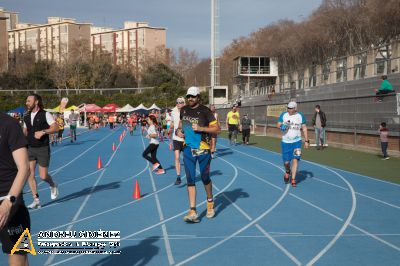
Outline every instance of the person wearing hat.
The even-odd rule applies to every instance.
[[[230,143],[230,145],[235,144],[236,146],[237,140],[237,136],[240,125],[240,115],[238,111],[237,110],[237,105],[233,105],[232,110],[229,112],[228,113],[226,119],[226,127],[228,130],[228,135]],[[233,142],[232,139],[232,135],[233,137]]]
[[[248,114],[244,114],[244,116],[241,120],[241,124],[242,138],[244,146],[249,144],[250,133],[251,127],[251,120],[248,116]]]
[[[196,208],[196,188],[195,184],[196,174],[196,164],[199,163],[200,172],[200,176],[206,191],[207,199],[207,210],[206,217],[211,218],[215,216],[212,188],[212,182],[210,178],[211,148],[210,140],[211,140],[210,134],[217,134],[221,131],[218,123],[210,109],[200,103],[200,93],[198,87],[190,87],[186,93],[187,105],[181,108],[179,125],[176,131],[176,135],[185,140],[185,146],[183,150],[183,158],[186,175],[190,209],[188,214],[184,217],[184,221],[194,223],[199,222],[198,215]]]
[[[291,184],[294,187],[296,187],[296,175],[298,166],[298,162],[301,157],[301,148],[302,146],[301,131],[303,131],[305,142],[304,148],[308,148],[309,142],[307,131],[306,120],[303,114],[297,111],[297,102],[292,101],[287,104],[287,111],[282,113],[279,118],[277,125],[281,130],[283,134],[281,143],[282,153],[282,157],[284,164],[285,168],[284,181],[287,185],[289,182],[290,175],[292,177]]]

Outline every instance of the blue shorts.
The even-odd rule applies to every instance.
[[[199,162],[200,174],[202,181],[204,185],[208,185],[211,181],[210,176],[210,170],[211,156],[210,152],[207,151],[206,153],[200,155],[194,156],[193,157],[192,151],[190,147],[186,146],[183,151],[183,159],[185,170],[187,182],[188,187],[189,186],[193,186],[195,185],[196,177],[196,167],[197,161]]]
[[[301,151],[302,141],[300,140],[298,141],[293,143],[289,143],[281,142],[282,154],[282,158],[284,162],[289,162],[294,159],[300,160],[301,156]]]

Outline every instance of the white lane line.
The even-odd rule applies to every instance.
[[[165,221],[160,222],[136,232],[131,234],[127,236],[120,240],[128,239],[134,236],[142,233],[152,229],[159,226],[184,214],[188,212],[185,210],[167,219],[163,220]],[[230,187],[236,180],[238,176],[237,170],[236,172],[235,170],[235,174],[231,181],[218,193],[214,195],[215,197],[222,193]],[[52,266],[58,265],[75,259],[79,257],[85,255],[83,254],[79,255],[77,255],[73,257],[62,260],[56,263],[52,264]],[[206,200],[196,205],[198,206],[195,207],[200,207],[206,203]],[[167,187],[174,185],[172,184]]]
[[[65,147],[60,148],[55,151],[50,154],[53,155],[67,148],[67,146],[63,146]],[[89,132],[89,130],[85,130],[87,131],[84,131],[76,135],[78,136],[83,134]],[[64,140],[71,137],[69,137],[68,135],[68,137],[64,137],[63,140]]]
[[[372,200],[389,206],[398,209],[400,209],[400,207],[398,206],[379,199],[361,193],[355,192],[356,194],[361,196]],[[303,160],[306,162],[326,169],[348,172],[349,173],[353,173],[351,172],[350,172],[338,169],[331,167],[327,167],[323,165],[308,161]],[[332,186],[334,186],[341,189],[348,190],[347,188],[337,185],[331,183],[318,178],[312,178],[320,182],[322,182]],[[271,162],[267,161],[251,155],[247,153],[235,149],[231,149],[233,150],[243,154],[261,161],[266,162],[271,164]],[[217,144],[219,145],[227,148],[229,147],[221,144]],[[262,150],[264,149],[258,148]]]
[[[384,183],[398,187],[400,187],[400,184],[389,182],[391,181],[388,181],[376,178],[367,176],[362,174],[341,169],[334,167],[330,166],[328,167],[337,171],[340,171],[355,175],[372,180],[372,181],[376,181]],[[265,149],[255,146],[250,146],[253,148],[261,150],[265,152],[269,152],[278,155],[280,155],[280,153],[273,151]],[[301,160],[308,163],[313,163],[313,162],[306,160]],[[219,143],[218,145],[220,145]],[[221,146],[223,146],[222,144]],[[226,145],[225,147],[227,147]]]
[[[218,246],[222,244],[246,230],[250,227],[257,223],[260,220],[267,215],[273,210],[281,203],[288,193],[289,191],[289,187],[291,186],[286,186],[286,188],[277,201],[267,210],[251,222],[246,225],[232,234],[216,243],[188,258],[183,261],[176,264],[177,266],[186,264],[187,263],[204,254]]]
[[[161,225],[164,238],[163,236],[169,264],[169,265],[173,265],[175,263],[168,235],[167,229],[165,224]],[[164,221],[164,216],[160,202],[158,194],[156,192],[155,196],[155,199],[157,207],[157,209],[160,221]],[[157,190],[155,183],[153,174],[151,169],[149,167],[148,169],[151,181],[153,192],[154,192],[158,191]],[[145,151],[145,144],[143,138],[143,136],[141,136],[142,146],[143,144],[143,148]]]
[[[85,207],[93,192],[103,176],[107,169],[107,167],[111,162],[119,149],[119,148],[122,143],[123,142],[120,142],[117,147],[115,151],[109,159],[105,166],[103,170],[92,187],[89,193],[85,198],[77,212],[75,214],[71,222],[76,222],[76,221]],[[56,254],[51,254],[47,260],[46,259],[45,265],[48,265],[52,263],[56,256]],[[70,231],[72,228],[74,224],[72,223],[67,227],[66,231]],[[56,252],[54,253],[57,253],[57,249]]]
[[[398,209],[400,209],[400,206],[395,205],[375,198],[364,194],[363,193],[355,192],[355,194],[360,196],[363,197],[367,198],[385,205]],[[315,180],[329,185],[332,186],[336,187],[343,190],[348,191],[348,189],[339,185],[334,184],[324,180],[314,177],[313,176],[313,180]]]
[[[323,166],[319,165],[317,165],[337,175],[338,176],[345,182],[349,189],[351,193],[352,201],[352,206],[350,211],[346,220],[340,229],[335,236],[318,254],[312,259],[307,263],[307,266],[310,266],[317,262],[337,241],[341,236],[350,224],[352,219],[353,219],[356,208],[356,199],[355,192],[352,186],[348,181],[348,180],[341,175],[335,171]]]
[[[301,265],[301,262],[292,254],[277,241],[271,237],[272,236],[268,233],[257,223],[256,225],[255,223],[256,228],[267,238],[279,249],[290,259],[297,265]],[[250,221],[254,220],[241,208],[234,202],[228,197],[223,193],[222,196],[228,201],[245,217]],[[219,190],[217,186],[213,185],[217,190]]]
[[[72,163],[77,160],[92,149],[99,144],[112,135],[117,131],[113,131],[115,132],[112,132],[107,135],[93,145],[83,152],[79,154],[79,155],[69,162],[58,168],[52,171],[51,175],[53,175],[53,176],[60,172],[60,171]]]
[[[376,235],[369,232],[350,223],[350,227],[354,228],[359,231],[380,242],[400,252],[400,248],[380,238]],[[290,193],[290,197],[291,196],[318,210],[337,220],[343,223],[343,219],[333,214],[328,211],[317,206],[310,202],[299,197],[294,194]],[[282,189],[267,181],[245,170],[238,167],[238,169],[247,173],[263,182],[276,188],[279,190],[283,190]]]

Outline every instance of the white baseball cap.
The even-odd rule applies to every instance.
[[[200,91],[198,87],[193,86],[191,87],[187,90],[187,94],[185,95],[191,95],[195,96],[200,95]]]
[[[293,101],[292,101],[288,103],[287,108],[293,109],[297,109],[297,103]]]

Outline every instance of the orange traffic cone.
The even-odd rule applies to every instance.
[[[139,199],[141,198],[139,185],[137,180],[136,179],[134,190],[134,192],[132,196],[133,196],[133,199]]]
[[[171,141],[169,144],[169,148],[172,152],[173,148],[173,145]]]
[[[122,142],[123,136],[122,138],[122,133],[119,138],[119,141]]]
[[[101,169],[103,167],[102,164],[101,158],[99,155],[97,165],[97,169]]]
[[[112,151],[115,151],[116,150],[116,146],[114,142],[112,146]]]

